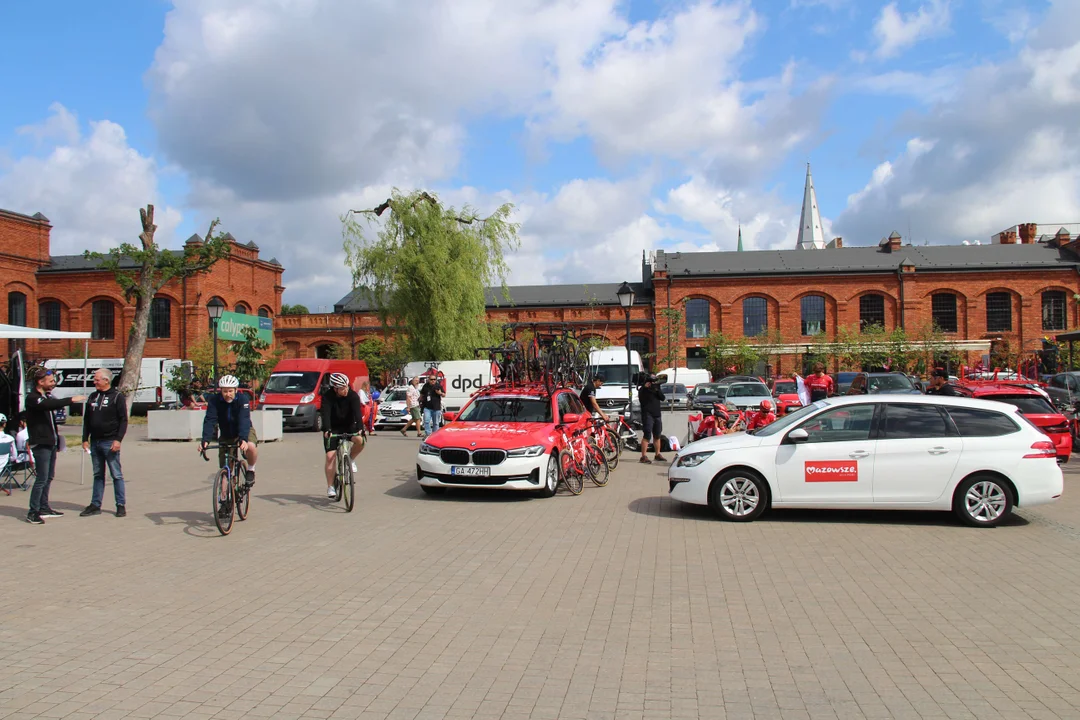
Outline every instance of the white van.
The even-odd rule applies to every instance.
[[[601,377],[605,383],[596,391],[596,400],[605,413],[616,412],[624,415],[632,411],[631,416],[636,422],[638,413],[636,387],[633,383],[633,375],[644,371],[639,353],[635,351],[629,352],[629,369],[627,350],[619,347],[609,346],[589,353],[589,377]]]
[[[712,382],[712,377],[710,372],[705,369],[691,369],[683,367],[663,369],[655,374],[666,376],[667,383],[676,383],[684,385],[687,389],[688,393],[693,391],[694,387],[700,383],[708,383]]]
[[[443,410],[456,412],[460,410],[471,396],[481,388],[492,383],[491,363],[487,360],[440,361],[439,362],[425,361],[411,362],[404,367],[404,385],[412,378],[426,374],[430,369],[435,368],[445,376],[446,395],[443,399]]]
[[[124,363],[124,358],[90,358],[86,360],[78,359],[56,359],[45,361],[44,366],[54,372],[57,384],[53,392],[55,397],[70,397],[93,391],[92,374],[99,368],[110,369],[114,375],[114,384],[118,382]],[[138,385],[129,410],[133,414],[142,414],[163,404],[178,401],[177,395],[166,387],[173,368],[183,365],[191,365],[190,361],[161,358],[143,358]],[[84,361],[87,375],[84,380]]]

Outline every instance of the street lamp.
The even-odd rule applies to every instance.
[[[630,339],[630,314],[635,298],[635,294],[629,283],[624,281],[616,292],[619,302],[625,313],[626,321],[626,338],[628,395],[628,413],[632,413],[632,369]]]
[[[215,297],[210,300],[207,306],[208,313],[212,323],[213,337],[213,372],[214,384],[217,385],[218,375],[218,321],[222,316],[225,307],[223,303]]]

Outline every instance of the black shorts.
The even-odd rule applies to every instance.
[[[661,437],[663,432],[662,425],[662,418],[659,416],[653,416],[646,414],[642,414],[642,422],[644,437],[645,441]]]
[[[324,448],[326,452],[331,452],[336,450],[342,438],[338,437],[324,438]],[[361,435],[360,431],[356,433],[350,433],[354,442],[356,442],[355,438]]]

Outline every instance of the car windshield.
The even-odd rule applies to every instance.
[[[730,398],[737,397],[767,397],[771,395],[766,386],[760,383],[738,383],[730,386],[726,396]]]
[[[775,383],[775,394],[793,394],[797,393],[797,386],[796,382],[789,381]]]
[[[799,422],[810,414],[827,407],[827,403],[819,401],[800,408],[783,416],[777,420],[756,430],[751,433],[757,436],[769,436],[784,431],[789,427]]]
[[[1024,414],[1057,414],[1058,411],[1051,406],[1043,397],[1034,395],[987,395],[981,397],[984,399],[1007,403],[1016,407]]]
[[[320,372],[283,372],[271,374],[264,387],[264,392],[271,393],[297,393],[304,394],[312,392],[315,388],[321,374]]]
[[[695,386],[695,396],[709,395],[718,396],[721,386],[714,384],[704,384]]]
[[[488,397],[478,399],[465,408],[457,420],[461,422],[525,422],[548,423],[552,422],[552,414],[551,401],[547,399],[520,397]]]
[[[593,376],[601,378],[605,385],[612,384],[617,384],[626,385],[628,382],[628,369],[627,365],[600,365],[589,368]]]
[[[393,390],[388,393],[382,400],[386,402],[405,401],[406,400],[407,390]]]
[[[891,375],[870,376],[868,380],[868,386],[871,393],[875,392],[901,390],[912,390],[915,388],[907,376],[899,374],[889,374]]]
[[[665,384],[661,386],[661,392],[665,394],[686,394],[687,390],[685,385],[679,384],[671,385],[673,384]]]

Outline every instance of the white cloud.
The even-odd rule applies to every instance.
[[[123,128],[107,120],[91,122],[89,135],[82,134],[76,117],[62,105],[54,104],[49,117],[37,125],[20,128],[20,132],[50,144],[44,154],[23,156],[15,159],[0,177],[0,206],[28,214],[42,212],[52,222],[51,247],[53,254],[77,254],[87,250],[105,250],[123,242],[136,243],[140,231],[139,208],[157,201],[158,168],[155,161],[130,147]],[[180,211],[166,205],[157,205],[155,217],[158,241],[165,244],[175,240],[175,230],[181,220]]]
[[[911,13],[901,13],[896,2],[891,2],[883,8],[874,24],[873,33],[877,42],[876,56],[880,58],[889,58],[895,56],[924,39],[941,36],[948,33],[951,19],[949,0],[931,0]]]
[[[960,68],[945,66],[924,73],[902,70],[895,70],[882,73],[855,77],[849,83],[850,88],[875,94],[901,96],[913,99],[921,103],[930,104],[950,99],[954,95],[960,75]]]

